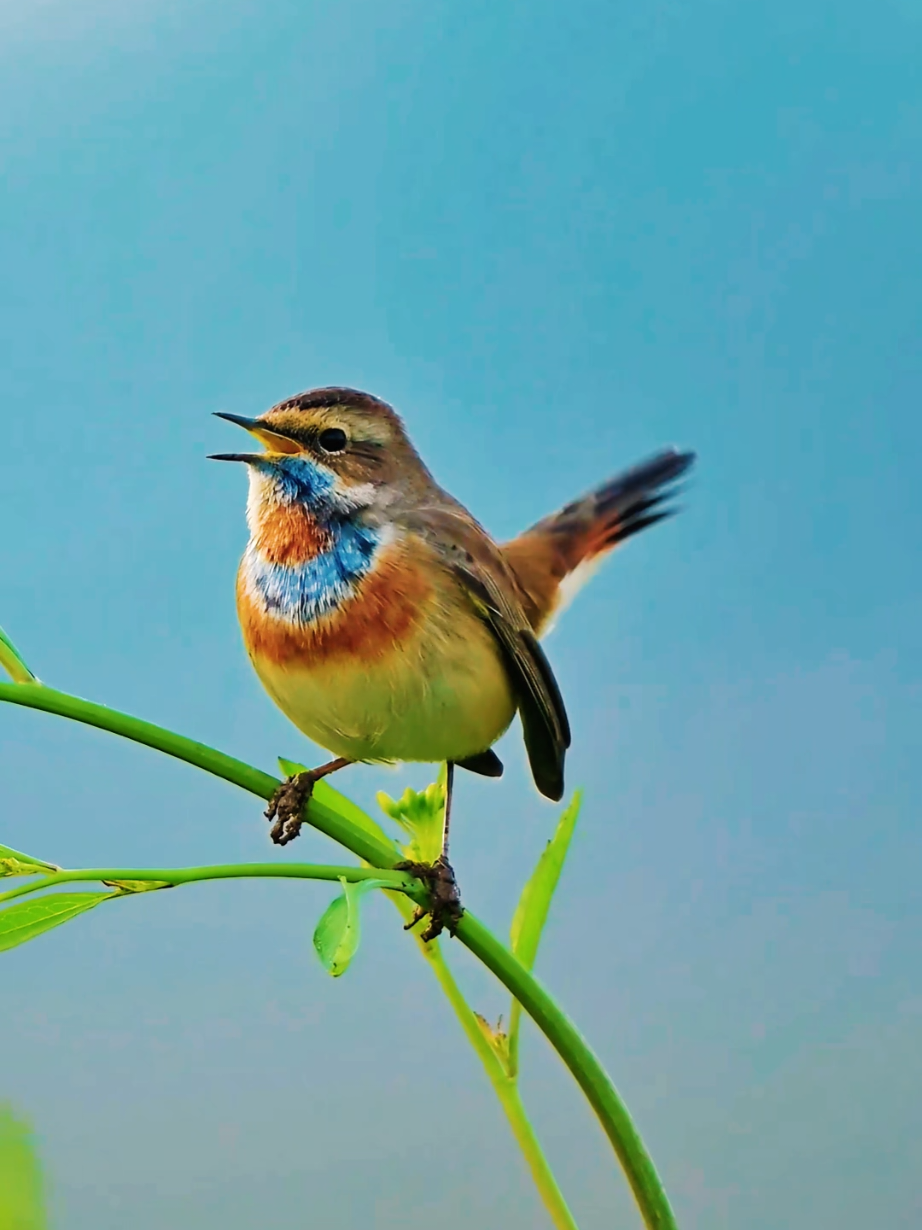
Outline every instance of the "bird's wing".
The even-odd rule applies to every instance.
[[[564,755],[570,744],[570,730],[563,700],[551,668],[529,624],[520,599],[518,582],[493,540],[464,510],[442,507],[429,507],[406,514],[407,527],[429,541],[464,591],[480,617],[490,629],[499,645],[518,704],[526,747],[535,783],[542,794],[556,801],[562,798]]]

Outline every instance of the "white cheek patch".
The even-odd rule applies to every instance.
[[[369,507],[375,502],[377,495],[377,488],[371,483],[358,484],[353,486],[346,486],[338,480],[329,497],[338,510],[346,513]]]

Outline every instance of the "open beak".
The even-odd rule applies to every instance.
[[[223,412],[215,412],[215,416],[233,423],[244,428],[258,439],[268,453],[294,454],[303,451],[303,446],[292,438],[270,428],[258,418],[251,418]],[[210,455],[208,459],[228,461],[253,462],[266,459],[266,453],[229,453],[225,454]]]

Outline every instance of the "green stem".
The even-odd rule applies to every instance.
[[[280,780],[224,753],[148,722],[40,684],[16,683],[0,683],[0,699],[74,720],[121,736],[150,747],[193,765],[267,800],[271,798]],[[353,808],[352,804],[326,783],[319,783],[309,808],[309,822],[366,861],[377,866],[392,866],[402,858],[396,844],[383,840],[346,818],[336,807],[341,799],[343,807]]]
[[[512,1077],[517,1077],[519,1070],[519,1042],[521,1030],[521,1013],[522,1009],[520,1001],[513,995],[510,1008],[509,1029],[509,1070]]]
[[[375,868],[335,865],[262,863],[153,869],[117,868],[71,869],[40,876],[0,895],[0,905],[19,897],[63,884],[79,882],[150,882],[171,887],[214,880],[253,878],[284,878],[357,882],[369,879],[387,882],[389,890],[399,891],[411,899],[424,896],[425,889],[415,878],[403,872]],[[449,969],[437,943],[427,944],[418,939],[419,947],[456,1013],[468,1038],[483,1064],[526,1160],[540,1194],[558,1230],[578,1230],[535,1136],[514,1082],[504,1072],[501,1064],[484,1036]],[[412,913],[402,897],[397,903],[406,919]]]
[[[506,1070],[500,1057],[489,1042],[451,972],[437,939],[427,943],[416,933],[418,946],[455,1013],[469,1042],[480,1059],[530,1170],[534,1182],[555,1226],[560,1230],[578,1230],[529,1120],[518,1091],[516,1079]],[[410,921],[414,915],[406,896],[396,896],[391,899],[405,921]]]
[[[647,1226],[659,1230],[675,1230],[675,1219],[653,1162],[646,1150],[626,1107],[603,1067],[571,1021],[542,986],[492,934],[470,912],[465,912],[455,934],[498,978],[521,1004],[563,1059],[595,1111],[619,1158]]]
[[[342,878],[352,883],[370,879],[387,881],[388,888],[407,894],[413,899],[425,900],[425,887],[413,877],[403,872],[366,867],[287,863],[259,863],[160,869],[101,868],[66,870],[37,878],[0,895],[0,904],[29,893],[68,883],[89,881],[98,882],[129,881],[164,883],[171,887],[203,881],[251,878],[289,878],[339,882]]]
[[[557,1230],[579,1230],[545,1156],[522,1103],[516,1081],[506,1073],[501,1062],[485,1036],[457,984],[437,943],[425,944],[420,941],[420,947],[435,976],[456,1014],[467,1037],[481,1061],[532,1175],[533,1180]]]
[[[456,935],[498,978],[520,1002],[560,1055],[591,1103],[623,1167],[648,1230],[676,1230],[675,1220],[662,1184],[625,1107],[603,1067],[573,1025],[542,987],[469,911],[465,911]],[[38,684],[0,682],[0,699],[66,717],[124,736],[188,762],[264,798],[270,798],[279,780],[209,747],[146,722]],[[393,868],[401,855],[395,844],[384,841],[334,809],[340,796],[331,788],[310,803],[306,820],[376,867]],[[354,806],[343,798],[343,805],[355,812]]]

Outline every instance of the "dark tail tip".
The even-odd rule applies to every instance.
[[[672,484],[690,470],[696,459],[695,452],[673,449],[664,451],[617,476],[599,489],[596,495],[596,520],[603,522],[604,532],[596,541],[596,550],[610,548],[654,524],[673,516],[679,510],[674,506],[666,506],[666,501],[675,497],[680,489]]]

